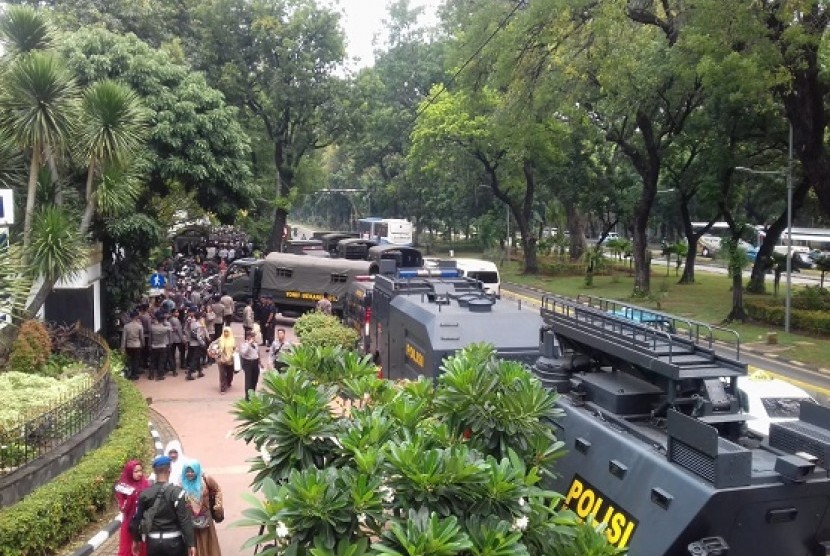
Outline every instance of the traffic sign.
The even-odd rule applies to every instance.
[[[165,277],[159,273],[153,273],[150,278],[149,283],[152,288],[161,289],[165,288],[166,281]]]
[[[8,226],[14,224],[14,216],[13,191],[10,189],[0,189],[0,226]]]

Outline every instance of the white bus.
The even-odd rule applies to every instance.
[[[400,246],[412,246],[413,240],[413,227],[411,222],[405,219],[391,219],[376,217],[370,217],[358,220],[357,226],[357,230],[361,238],[377,241],[379,245],[388,244]]]
[[[798,228],[794,227],[792,230],[792,252],[810,253],[816,251],[824,253],[830,252],[830,229],[814,228]],[[782,254],[787,254],[787,242],[788,232],[786,228],[781,234],[778,242],[774,248],[775,252]],[[763,239],[765,232],[760,229],[758,230],[759,242]]]

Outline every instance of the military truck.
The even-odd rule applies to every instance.
[[[230,265],[221,282],[221,289],[233,298],[239,311],[250,300],[263,296],[272,298],[280,311],[287,315],[298,315],[313,308],[327,291],[334,311],[338,314],[342,313],[344,295],[349,284],[356,276],[377,273],[377,264],[367,261],[315,257],[306,255],[272,252],[263,259],[244,258],[236,260]]]

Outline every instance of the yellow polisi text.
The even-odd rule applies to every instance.
[[[424,368],[424,360],[425,362],[424,354],[421,352],[411,344],[407,343],[405,347],[405,354],[407,359],[411,361],[420,368]]]
[[[575,474],[565,499],[564,504],[584,520],[591,516],[596,523],[606,523],[605,535],[610,544],[619,548],[626,548],[638,524],[637,520],[627,512],[618,506],[606,496],[578,475]]]

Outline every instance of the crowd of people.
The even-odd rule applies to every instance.
[[[263,297],[255,303],[249,302],[242,311],[243,339],[238,343],[231,328],[235,310],[235,301],[228,295],[180,287],[143,300],[129,314],[129,321],[124,325],[121,337],[121,347],[128,359],[124,377],[137,381],[144,372],[149,380],[163,381],[170,375],[178,378],[180,370],[188,381],[204,377],[207,366],[214,360],[218,363],[220,393],[230,390],[235,373],[245,372],[245,396],[257,387],[260,370],[280,368],[278,357],[290,347],[283,328],[277,335],[278,309],[271,299]],[[261,347],[267,348],[267,358],[261,355]]]
[[[224,508],[221,488],[214,478],[204,473],[199,462],[185,456],[178,440],[169,442],[162,455],[152,461],[153,475],[145,477],[143,465],[138,459],[127,462],[115,487],[115,497],[122,515],[119,542],[118,556],[222,556],[215,525],[224,520]]]
[[[217,226],[212,229],[207,237],[202,237],[194,240],[190,238],[179,246],[181,256],[198,258],[202,261],[212,261],[219,265],[222,261],[227,264],[238,258],[252,256],[254,252],[254,246],[245,233],[232,226]]]

